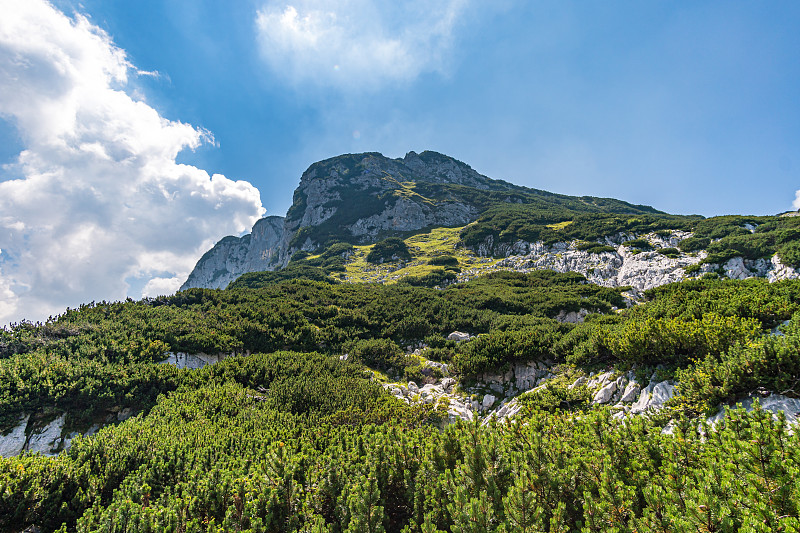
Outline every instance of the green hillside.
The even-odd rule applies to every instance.
[[[281,254],[283,269],[242,274],[224,290],[190,289],[163,297],[87,304],[41,323],[20,322],[0,330],[0,451],[16,449],[0,460],[0,531],[438,533],[713,531],[800,531],[800,439],[785,415],[759,409],[719,411],[742,401],[779,401],[791,416],[800,403],[800,279],[725,279],[728,260],[762,277],[800,265],[800,217],[674,215],[612,199],[558,195],[485,178],[461,162],[431,151],[392,160],[377,154],[344,155],[312,165],[303,178],[280,235],[262,250],[293,241]],[[599,277],[594,268],[621,271],[624,258],[642,271],[655,264],[654,283],[627,288],[633,277]],[[539,241],[548,247],[548,260],[579,257],[585,277],[566,263],[546,268],[522,256]],[[445,225],[405,224],[415,212],[431,220],[449,208],[454,214]],[[166,363],[191,356],[212,364],[193,370]],[[28,447],[54,426],[53,447]],[[369,217],[381,217],[381,231],[371,231]],[[55,453],[52,457],[20,450],[26,447]],[[212,250],[204,258],[225,264]]]
[[[333,198],[322,207],[334,210],[333,215],[316,225],[299,225],[309,202],[301,186],[295,193],[292,206],[287,213],[288,226],[298,225],[296,233],[292,236],[290,247],[298,248],[309,239],[323,248],[335,242],[347,242],[358,244],[359,240],[348,231],[348,227],[360,220],[393,208],[400,199],[435,208],[456,204],[469,206],[478,214],[506,213],[511,208],[516,216],[521,213],[536,213],[539,217],[558,222],[582,213],[607,213],[661,215],[667,215],[649,206],[637,205],[610,198],[577,197],[514,185],[504,181],[491,179],[477,173],[464,163],[435,152],[424,152],[418,156],[428,164],[444,163],[457,167],[466,174],[465,183],[454,183],[445,176],[420,174],[400,160],[389,159],[377,153],[347,154],[313,164],[305,173],[318,179],[337,180],[327,191]],[[396,231],[386,231],[381,237],[396,235]]]
[[[23,411],[51,417],[66,411],[69,430],[85,428],[110,407],[133,407],[139,415],[75,442],[56,459],[27,454],[0,460],[0,526],[14,532],[34,524],[42,530],[117,531],[499,531],[790,530],[798,526],[800,442],[766,414],[736,415],[712,430],[689,420],[757,389],[793,395],[800,373],[800,282],[733,281],[709,278],[665,286],[647,293],[648,302],[623,312],[620,291],[587,284],[580,275],[541,271],[529,274],[499,272],[441,290],[398,284],[348,284],[274,279],[257,288],[183,291],[172,297],[82,306],[44,324],[21,323],[0,333],[0,416],[8,429]],[[448,407],[440,403],[404,403],[384,390],[381,381],[424,380],[422,360],[445,361],[462,387],[469,388],[483,372],[495,372],[519,361],[549,361],[564,375],[539,393],[528,395],[516,423],[484,426],[464,422],[441,429]],[[566,389],[571,379],[601,367],[647,374],[655,370],[677,381],[681,395],[656,414],[616,423],[609,410],[590,406],[584,389]],[[201,370],[184,370],[158,363],[166,350],[242,354]],[[583,325],[555,321],[561,311],[594,310]],[[463,344],[444,339],[454,329],[484,335]],[[421,357],[406,357],[401,347],[421,341],[430,346]],[[661,434],[666,422],[678,418],[673,434]]]

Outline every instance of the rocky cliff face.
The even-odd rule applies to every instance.
[[[462,225],[474,220],[478,213],[477,208],[457,195],[429,197],[421,185],[433,184],[476,189],[486,191],[515,191],[519,187],[483,176],[464,163],[435,152],[409,153],[404,158],[390,159],[375,153],[345,155],[315,163],[302,175],[300,183],[294,194],[293,204],[287,213],[283,247],[286,251],[285,262],[294,250],[310,250],[333,240],[342,240],[357,243],[371,243],[381,236],[397,232],[414,231],[428,227]]]
[[[735,257],[722,264],[700,264],[707,256],[704,250],[690,255],[682,253],[675,257],[668,257],[660,253],[658,249],[673,248],[681,241],[692,236],[689,232],[674,231],[667,237],[653,233],[645,235],[632,235],[620,234],[606,238],[606,244],[615,247],[615,252],[592,253],[576,249],[575,243],[563,242],[545,246],[542,242],[530,243],[520,241],[508,247],[508,257],[497,264],[497,268],[524,272],[545,269],[561,272],[577,272],[585,276],[589,282],[608,287],[632,287],[629,296],[636,300],[646,290],[670,283],[682,281],[690,277],[686,271],[687,266],[700,265],[698,274],[721,271],[729,279],[745,279],[753,277],[766,277],[770,282],[800,278],[800,271],[783,264],[777,254],[769,259],[748,260],[741,257]],[[646,239],[653,250],[636,252],[623,244],[634,238]]]
[[[280,258],[280,246],[283,240],[284,226],[284,217],[270,216],[257,221],[250,234],[240,237],[229,236],[222,239],[209,251],[202,256],[184,284],[181,286],[181,290],[192,288],[225,288],[232,281],[244,273],[274,269]]]
[[[313,250],[326,243],[339,240],[357,243],[369,243],[392,233],[414,231],[428,227],[463,225],[475,219],[479,210],[467,201],[457,198],[430,198],[415,190],[420,183],[465,187],[487,191],[514,191],[522,188],[481,175],[464,163],[435,152],[409,153],[404,158],[390,159],[376,153],[349,154],[315,163],[303,174],[286,217],[268,217],[257,222],[251,234],[240,237],[225,237],[200,259],[181,290],[195,287],[223,288],[243,273],[284,268],[293,253],[299,250]]]
[[[347,154],[315,163],[304,172],[285,217],[267,217],[256,223],[250,236],[224,238],[202,257],[182,287],[223,288],[244,273],[278,269],[286,266],[294,253],[301,250],[313,251],[337,241],[367,245],[388,236],[422,230],[426,228],[463,226],[473,221],[490,206],[525,203],[545,212],[551,208],[572,210],[576,212],[660,213],[646,206],[637,206],[611,199],[575,198],[517,186],[483,176],[464,163],[436,152],[409,152],[404,158],[391,159],[377,153]],[[606,236],[605,241],[616,250],[598,254],[577,249],[572,241],[545,246],[540,242],[493,242],[502,236],[505,228],[501,225],[481,243],[470,247],[478,256],[507,256],[497,268],[517,270],[551,269],[561,272],[574,271],[585,275],[590,282],[612,287],[632,286],[634,296],[647,289],[687,278],[685,270],[705,259],[705,252],[665,256],[658,249],[675,247],[691,233],[674,230],[669,236],[621,234]],[[702,265],[700,273],[720,269],[733,279],[761,276],[774,280],[797,277],[798,271],[781,264],[776,255],[772,260],[764,259],[753,261],[735,258],[722,265]],[[635,252],[623,246],[626,240],[646,237],[654,251]]]

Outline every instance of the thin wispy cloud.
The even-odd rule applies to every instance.
[[[220,237],[247,229],[263,212],[258,190],[248,182],[231,180],[176,161],[178,153],[214,141],[210,131],[165,118],[138,97],[128,77],[152,74],[136,69],[108,35],[81,14],[70,18],[43,0],[0,1],[0,115],[15,126],[25,148],[12,164],[2,168],[0,187],[0,324],[21,318],[40,319],[86,301],[127,297],[129,279],[138,279],[146,294],[173,292],[185,278],[199,255]]]
[[[271,1],[258,10],[255,23],[262,57],[277,76],[296,86],[306,85],[336,88],[349,91],[369,91],[394,83],[412,81],[426,72],[446,72],[451,56],[455,33],[468,5],[467,0],[443,0],[436,2],[415,1],[392,3],[369,0],[348,0],[333,3],[320,0],[296,0],[291,2]]]

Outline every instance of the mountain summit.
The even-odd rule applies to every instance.
[[[345,154],[312,164],[302,175],[286,217],[270,216],[258,221],[249,235],[224,237],[200,259],[181,289],[196,287],[223,288],[243,273],[278,269],[286,266],[295,251],[315,251],[336,242],[368,244],[389,236],[403,236],[429,228],[465,226],[491,209],[511,205],[525,206],[527,212],[568,214],[592,213],[665,214],[648,206],[635,205],[615,199],[567,196],[519,186],[482,175],[463,162],[436,152],[426,151],[419,154],[411,151],[402,158],[392,159],[377,153]]]

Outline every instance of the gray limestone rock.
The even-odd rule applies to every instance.
[[[642,412],[646,410],[650,401],[652,392],[655,387],[656,383],[652,380],[645,388],[641,390],[638,400],[631,406],[631,413],[636,414]]]
[[[630,381],[626,387],[620,399],[620,402],[625,403],[631,403],[637,400],[640,394],[641,388],[639,384],[634,381]]]
[[[562,309],[555,318],[558,321],[564,323],[570,323],[575,324],[584,322],[585,318],[591,312],[585,309],[581,309],[578,311],[573,311],[567,312]]]
[[[488,394],[483,397],[482,404],[483,409],[487,409],[492,407],[496,401],[496,397],[494,395]]]
[[[411,231],[430,226],[456,226],[465,224],[477,217],[479,211],[473,206],[457,202],[446,203],[436,208],[424,203],[419,203],[409,199],[401,198],[392,205],[387,206],[384,210],[371,216],[360,219],[347,227],[352,236],[358,237],[362,240],[373,241],[379,234],[388,230],[395,231]]]
[[[459,342],[468,341],[470,338],[470,334],[461,332],[455,331],[448,335],[447,340],[455,341]]]
[[[648,406],[648,408],[663,406],[666,402],[675,396],[676,388],[674,384],[665,381],[657,384],[653,390],[651,401]]]
[[[656,383],[652,380],[649,385],[641,391],[639,398],[631,407],[631,414],[638,414],[648,410],[661,408],[666,402],[675,396],[676,392],[676,388],[674,384],[667,381]]]
[[[497,265],[501,267],[524,271],[542,269],[549,269],[561,272],[578,272],[586,276],[590,282],[609,287],[631,286],[637,294],[650,288],[684,279],[686,275],[683,268],[701,261],[705,254],[701,253],[695,257],[684,255],[674,259],[665,256],[655,251],[635,253],[621,243],[640,236],[633,235],[619,235],[607,238],[607,244],[617,247],[616,252],[591,253],[577,249],[577,243],[556,243],[547,247],[542,242],[528,243],[526,247],[519,244],[518,248],[528,248],[524,255],[508,257]],[[642,235],[656,248],[675,246],[679,241],[690,236],[690,233],[675,231],[668,239],[654,234]],[[580,314],[569,318],[580,319]],[[568,313],[563,313],[565,319]]]
[[[452,378],[445,378],[441,380],[441,386],[444,391],[448,393],[451,392],[453,388],[456,383],[456,380]]]
[[[61,450],[63,443],[62,438],[62,434],[66,418],[66,415],[63,414],[52,421],[44,427],[34,431],[30,435],[25,449],[34,453],[38,452],[44,455],[55,455]]]
[[[788,397],[778,394],[773,394],[765,398],[759,398],[757,400],[762,410],[768,411],[773,414],[773,418],[777,419],[778,413],[783,412],[786,418],[787,423],[791,424],[795,424],[800,413],[800,400]],[[756,398],[747,398],[737,404],[749,412],[755,408]],[[715,424],[723,420],[726,415],[726,411],[723,406],[718,413],[707,420],[710,424]]]
[[[595,404],[605,404],[609,403],[612,399],[614,394],[617,390],[618,386],[616,381],[612,381],[606,385],[601,388],[594,396],[592,402]]]
[[[770,263],[771,267],[768,271],[766,275],[769,282],[773,282],[788,279],[796,279],[800,278],[800,271],[782,263],[778,255],[776,254],[771,258]]]
[[[204,288],[225,288],[229,283],[245,273],[276,269],[280,256],[280,246],[283,239],[284,217],[270,216],[261,219],[255,223],[250,234],[239,237],[229,236],[222,239],[210,250],[202,256],[180,290],[197,287]]]
[[[587,383],[587,378],[584,376],[580,376],[582,377],[577,378],[572,384],[568,386],[568,389],[571,390],[575,389],[575,388]]]
[[[168,352],[164,355],[168,356],[161,364],[170,364],[179,368],[199,369],[205,366],[215,364],[234,354],[205,354],[203,353],[191,354],[183,352]]]
[[[27,438],[25,433],[31,416],[28,414],[20,417],[16,426],[8,433],[4,435],[0,435],[0,456],[5,457],[15,456],[22,452],[25,446]]]

